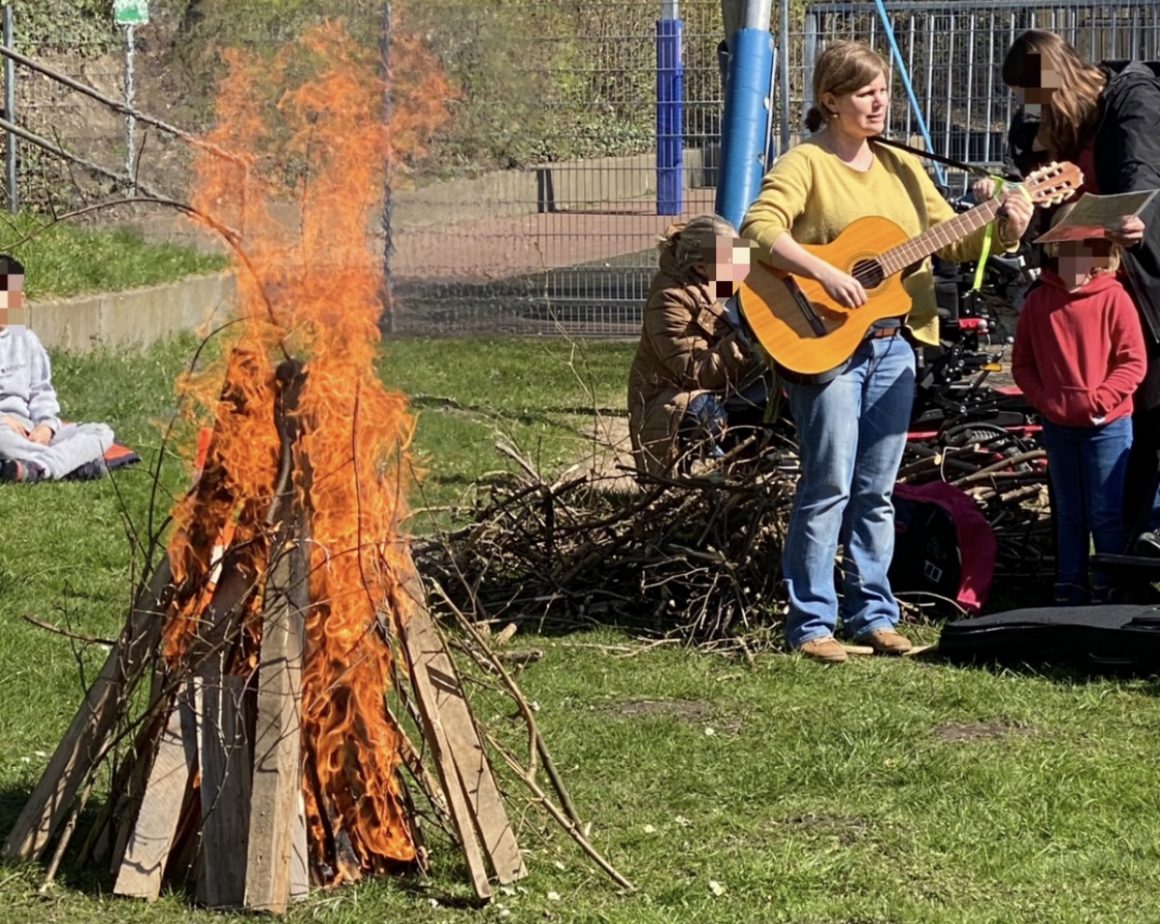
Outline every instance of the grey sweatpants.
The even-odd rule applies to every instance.
[[[33,443],[0,423],[0,458],[9,459],[36,464],[44,470],[46,477],[54,480],[62,478],[84,464],[101,459],[114,440],[114,433],[106,424],[92,423],[62,425],[48,446]]]

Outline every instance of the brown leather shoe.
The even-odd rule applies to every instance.
[[[825,636],[809,640],[796,649],[805,657],[824,663],[843,663],[848,659],[848,655],[844,647],[832,636]]]
[[[901,655],[908,651],[912,648],[912,643],[901,634],[891,629],[878,629],[858,638],[856,644],[870,646],[876,654],[893,655]]]

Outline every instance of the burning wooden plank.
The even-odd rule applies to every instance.
[[[201,858],[204,869],[204,901],[211,907],[238,907],[243,904],[246,882],[245,864],[251,803],[251,781],[252,761],[247,739],[247,691],[245,678],[223,672],[218,658],[209,658],[197,679],[201,708],[198,737],[201,772],[202,845]]]
[[[267,594],[258,677],[257,723],[245,895],[246,908],[280,914],[284,912],[291,897],[307,890],[305,847],[305,816],[302,794],[302,760],[300,704],[305,611],[308,606],[308,562],[305,539],[300,528],[289,538],[290,548],[284,548],[276,561]]]

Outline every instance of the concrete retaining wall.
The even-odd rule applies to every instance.
[[[101,293],[56,300],[30,301],[28,307],[28,325],[40,338],[46,347],[84,353],[96,346],[146,346],[184,331],[197,329],[208,321],[219,323],[227,320],[234,306],[235,282],[233,274],[228,272],[189,277],[170,283],[112,293]]]

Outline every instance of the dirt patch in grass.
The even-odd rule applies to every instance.
[[[812,837],[832,838],[843,847],[849,847],[871,835],[881,832],[882,823],[865,817],[835,813],[805,813],[784,818],[771,820],[770,829],[785,831],[798,831]]]
[[[1019,735],[1026,735],[1030,733],[1030,729],[1008,720],[996,720],[987,722],[957,723],[947,723],[933,728],[933,735],[937,740],[949,742],[966,742],[984,740],[997,740]]]
[[[666,700],[632,699],[617,704],[611,708],[618,715],[626,717],[672,717],[690,724],[700,724],[710,719],[715,713],[714,707],[709,703],[696,700]]]
[[[627,417],[603,415],[583,429],[583,433],[589,439],[586,456],[579,461],[592,473],[594,482],[605,491],[632,494],[639,492],[639,486],[631,472],[635,464],[631,449],[631,442]]]

